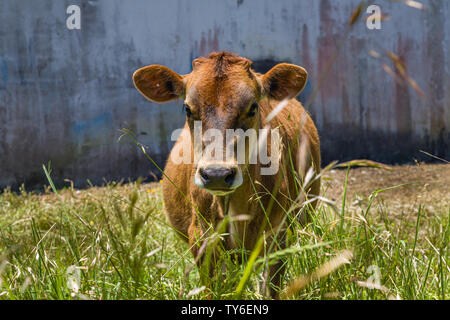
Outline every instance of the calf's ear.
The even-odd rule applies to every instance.
[[[307,71],[303,68],[292,64],[280,63],[274,67],[262,77],[262,90],[263,95],[279,100],[294,98],[296,96],[302,91],[307,81]]]
[[[185,86],[183,81],[183,77],[165,66],[157,65],[152,65],[141,68],[133,73],[133,80],[134,84],[138,91],[148,99],[154,102],[161,103],[180,98],[184,95],[185,90]]]

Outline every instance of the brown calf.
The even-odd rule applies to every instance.
[[[309,115],[295,98],[307,83],[307,72],[299,66],[283,63],[277,65],[264,75],[258,74],[251,69],[251,61],[226,52],[219,52],[193,61],[193,71],[186,75],[180,75],[164,66],[152,65],[137,70],[133,77],[136,88],[149,100],[162,103],[175,99],[183,99],[186,112],[186,121],[183,131],[173,149],[164,171],[166,176],[163,181],[163,194],[167,217],[171,224],[189,243],[193,256],[197,256],[206,232],[220,223],[227,215],[232,218],[238,216],[247,218],[238,219],[227,226],[229,235],[224,241],[225,248],[232,249],[242,246],[247,250],[253,250],[263,230],[268,242],[275,240],[283,244],[284,234],[283,223],[285,214],[295,199],[300,199],[297,185],[311,167],[316,175],[320,170],[320,150],[317,130]],[[227,129],[253,129],[259,133],[266,126],[272,129],[278,128],[282,147],[279,156],[279,169],[273,174],[262,174],[261,170],[264,166],[259,160],[255,163],[249,160],[256,143],[245,138],[245,160],[240,163],[235,155],[217,160],[217,150],[207,155],[202,155],[195,162],[195,154],[209,146],[204,140],[200,140],[200,150],[195,150],[195,121],[201,125],[203,131],[214,128],[225,136]],[[269,272],[273,295],[280,282],[282,263],[278,262]],[[313,196],[320,193],[320,179],[315,179],[306,192]],[[176,163],[172,159],[184,152],[189,152],[188,161]],[[282,102],[284,107],[266,123],[267,116]],[[267,136],[267,150],[275,141],[270,132]],[[239,138],[235,138],[232,145],[235,151]],[[227,148],[223,147],[224,155]]]

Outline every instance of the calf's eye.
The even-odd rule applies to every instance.
[[[192,118],[193,116],[193,115],[190,108],[187,104],[184,104],[185,112],[186,110],[186,115],[188,118]]]
[[[253,103],[251,107],[250,108],[250,109],[247,114],[247,118],[250,118],[255,116],[256,114],[257,108],[258,110],[258,105],[257,103]]]

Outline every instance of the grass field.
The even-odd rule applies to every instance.
[[[105,186],[79,190],[68,187],[55,193],[49,186],[44,192],[27,192],[23,187],[18,194],[7,190],[0,194],[0,299],[230,299],[240,297],[244,299],[263,299],[258,283],[262,281],[262,271],[274,258],[273,254],[258,258],[249,268],[246,260],[242,265],[234,265],[226,252],[221,258],[225,266],[223,280],[210,283],[205,289],[188,247],[166,223],[159,183],[144,184],[136,182],[127,184],[111,183]],[[303,227],[294,222],[288,232],[288,249],[278,253],[286,259],[287,271],[283,284],[292,294],[288,298],[301,299],[448,299],[448,256],[450,201],[450,165],[422,165],[394,166],[392,171],[374,168],[332,169],[324,175],[322,196],[335,202],[321,201],[310,224]],[[243,292],[237,294],[239,285]]]

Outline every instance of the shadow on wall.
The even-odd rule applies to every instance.
[[[320,133],[323,165],[335,160],[344,161],[355,159],[355,155],[359,158],[363,158],[386,163],[395,164],[410,163],[415,160],[429,162],[433,162],[436,160],[419,151],[421,150],[426,151],[430,144],[428,136],[423,138],[408,134],[390,133],[385,133],[378,131],[368,131],[367,129],[356,126],[342,125],[334,125],[327,129],[323,129]],[[438,150],[438,154],[444,154],[450,147],[450,134],[446,134],[442,131],[438,141],[434,142],[434,150]]]

